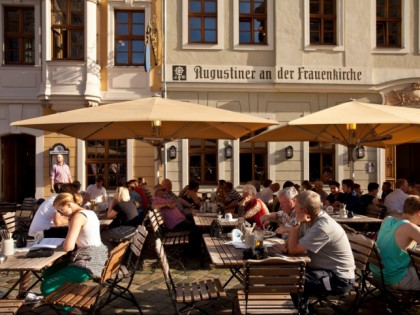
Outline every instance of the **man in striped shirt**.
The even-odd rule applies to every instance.
[[[226,200],[225,205],[221,207],[222,209],[225,213],[229,212],[232,213],[236,212],[236,209],[240,200],[242,199],[242,196],[233,188],[233,184],[230,182],[225,182],[224,185],[226,196]]]

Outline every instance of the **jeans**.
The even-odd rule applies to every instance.
[[[307,268],[305,278],[304,291],[300,299],[300,303],[298,303],[298,298],[297,294],[291,294],[295,307],[299,309],[302,313],[306,314],[310,313],[309,310],[308,300],[310,296],[322,297],[328,295],[341,295],[346,293],[351,290],[354,284],[354,279],[348,279],[342,278],[338,276],[330,270],[312,270],[311,268]]]

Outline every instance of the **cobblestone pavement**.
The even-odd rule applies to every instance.
[[[176,314],[169,296],[160,266],[153,271],[153,265],[157,259],[150,254],[152,251],[149,244],[143,263],[143,269],[138,271],[131,286],[131,289],[140,305],[144,314],[158,315]],[[195,258],[185,259],[185,264],[187,271],[185,272],[178,266],[171,264],[171,270],[175,283],[186,281],[190,282],[208,278],[220,278],[223,284],[229,278],[230,274],[229,270],[225,269],[216,269],[206,258],[204,268],[200,268],[200,256]],[[237,280],[232,280],[227,287],[228,299],[220,300],[206,308],[209,314],[232,314],[232,303],[237,291],[241,286]],[[108,306],[101,310],[100,314],[138,314],[138,309],[129,302],[122,299],[118,299]],[[357,314],[386,314],[385,305],[384,301],[374,300],[365,304]],[[50,308],[40,307],[35,311],[29,305],[22,308],[19,314],[55,314]],[[1,275],[3,279],[0,283],[0,289],[3,293],[19,275],[11,272],[10,273]],[[333,314],[332,310],[320,306],[317,310],[318,314]],[[348,296],[344,302],[349,304],[354,298],[354,296]],[[39,288],[35,287],[33,292],[39,292]],[[234,314],[239,313],[235,307]],[[418,311],[414,314],[420,314]]]

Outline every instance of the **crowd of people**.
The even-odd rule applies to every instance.
[[[410,264],[407,249],[415,247],[420,240],[420,190],[412,189],[406,179],[397,179],[394,191],[390,182],[382,183],[382,193],[379,197],[379,183],[368,183],[367,193],[363,194],[359,185],[350,179],[344,179],[340,182],[332,180],[328,184],[330,192],[326,192],[322,181],[313,182],[303,181],[302,186],[286,180],[283,185],[267,180],[262,183],[251,181],[244,185],[240,194],[230,181],[220,180],[212,199],[217,203],[220,214],[230,213],[241,216],[261,229],[275,225],[275,233],[285,240],[284,252],[293,255],[308,255],[310,259],[305,275],[305,289],[300,301],[292,295],[296,306],[300,307],[303,313],[312,313],[308,300],[310,296],[324,294],[344,294],[354,286],[354,260],[349,241],[344,230],[324,209],[331,205],[336,210],[344,203],[348,211],[358,214],[365,214],[370,205],[386,207],[389,217],[385,218],[378,233],[376,242],[382,256],[386,284],[399,289],[419,290],[420,286],[415,270]],[[97,263],[91,264],[72,259],[57,264],[46,270],[41,290],[44,295],[52,292],[68,280],[81,282],[98,275],[98,267],[106,261],[108,248],[102,243],[98,218],[95,212],[85,209],[93,199],[97,205],[105,205],[106,218],[113,220],[108,229],[121,226],[136,226],[142,223],[146,212],[151,209],[159,209],[164,219],[166,229],[172,231],[190,230],[191,252],[196,253],[201,243],[200,231],[196,228],[192,216],[195,209],[199,209],[206,201],[205,195],[199,196],[199,183],[193,180],[176,195],[172,190],[172,181],[165,179],[150,192],[143,178],[129,180],[125,186],[117,187],[114,196],[110,198],[104,186],[104,179],[98,175],[94,184],[89,185],[84,193],[80,193],[80,183],[74,183],[60,156],[51,172],[52,195],[41,204],[33,219],[28,235],[35,237],[64,237],[63,247],[65,251],[78,253],[82,251],[85,257],[95,257]],[[379,270],[371,269],[374,274],[379,276]]]

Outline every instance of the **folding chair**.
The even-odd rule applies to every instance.
[[[196,309],[204,313],[208,313],[201,308],[199,304],[220,298],[226,297],[226,294],[219,279],[214,279],[202,280],[198,282],[188,283],[182,283],[178,285],[174,284],[164,247],[159,237],[156,241],[156,252],[160,261],[166,284],[168,291],[177,314],[182,314],[183,311],[188,311],[188,314],[191,310]],[[184,305],[181,309],[177,308],[179,303]]]
[[[248,260],[244,262],[244,270],[245,274],[243,290],[238,291],[238,298],[240,313],[243,314],[299,314],[299,310],[295,307],[290,295],[290,293],[296,293],[299,301],[304,289],[305,270],[306,266],[304,261],[291,261],[286,258],[273,257],[262,260]]]
[[[14,234],[16,231],[17,224],[16,219],[16,213],[14,212],[3,212],[2,214],[1,212],[2,221],[3,219],[5,229],[10,233]]]
[[[20,210],[16,210],[16,219],[18,226],[18,230],[21,232],[28,232],[30,226],[35,212],[36,210],[36,199],[31,197],[28,197],[23,200]]]
[[[411,309],[419,306],[420,296],[420,291],[404,290],[397,290],[386,285],[383,272],[383,265],[379,250],[375,243],[369,260],[369,266],[375,266],[380,271],[379,278],[370,273],[366,276],[369,284],[363,294],[361,303],[364,303],[370,299],[379,298],[385,300],[387,310],[389,310],[393,313],[400,314],[410,314]],[[414,251],[408,250],[409,254]]]
[[[23,300],[10,300],[4,299],[6,300],[1,299],[0,302],[0,314],[16,314],[25,301]]]
[[[113,291],[113,287],[119,282],[119,278],[117,276],[120,271],[124,256],[130,243],[128,241],[120,244],[112,250],[110,251],[102,273],[101,278],[88,281],[81,283],[66,283],[56,290],[43,298],[39,307],[46,304],[51,306],[58,311],[57,307],[68,306],[74,308],[78,308],[91,314],[105,305],[109,294]]]
[[[181,252],[182,247],[189,243],[189,231],[169,232],[165,231],[163,218],[158,210],[150,211],[148,213],[149,220],[153,230],[156,239],[160,238],[164,246],[168,248],[168,257],[173,260],[177,262],[182,268],[186,272],[185,266],[182,261],[182,256]],[[176,256],[177,258],[173,257]]]
[[[140,225],[136,230],[123,264],[120,270],[117,275],[116,283],[115,284],[110,292],[109,297],[105,304],[107,304],[112,301],[120,297],[132,302],[138,309],[141,315],[143,314],[141,308],[132,292],[130,291],[130,287],[134,278],[140,259],[141,252],[147,236],[148,232],[145,227]]]

